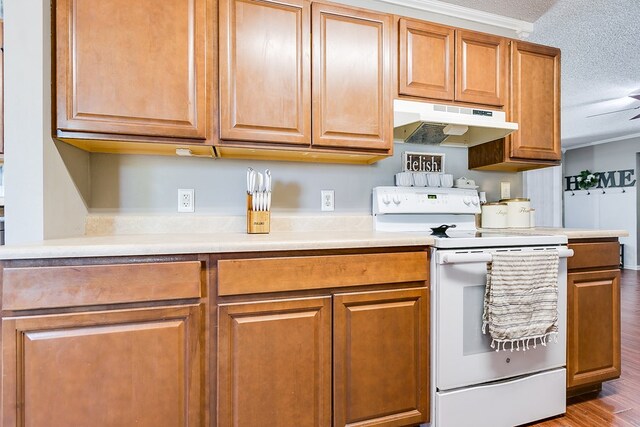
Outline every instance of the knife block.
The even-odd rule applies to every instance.
[[[247,234],[268,234],[270,231],[270,211],[254,211],[251,209],[252,205],[252,196],[247,194]]]

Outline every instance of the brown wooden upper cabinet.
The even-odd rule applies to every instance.
[[[114,0],[104,1],[82,0],[57,0],[56,8],[57,136],[111,139],[103,134],[131,136],[130,140],[142,140],[134,137],[154,137],[181,138],[204,141],[211,122],[207,106],[207,37],[211,37],[209,27],[216,22],[211,15],[211,0],[166,0],[161,5],[155,0]]]
[[[511,59],[511,79],[508,114],[509,120],[518,123],[519,129],[503,139],[471,147],[468,154],[469,169],[512,171],[520,171],[558,165],[561,159],[560,118],[561,111],[560,88],[560,49],[520,41],[512,40],[510,49]]]
[[[508,81],[508,41],[502,37],[447,27],[426,22],[401,18],[398,23],[399,39],[399,94],[446,101],[452,101],[501,107],[505,105]]]
[[[388,155],[392,147],[392,113],[390,32],[391,16],[357,9],[302,0],[283,1],[223,0],[220,4],[220,146],[217,151],[223,156],[243,156],[248,150],[233,152],[237,149],[292,147],[300,155],[318,153],[324,154],[345,152],[345,159],[351,154],[372,153],[376,155]],[[282,152],[272,151],[272,156],[280,157]]]
[[[512,99],[511,114],[511,120],[519,123],[519,130],[510,135],[511,144],[510,155],[514,158],[552,160],[561,160],[560,121],[560,51],[555,48],[517,41],[513,41],[511,51],[511,64],[512,72],[511,95]]]
[[[336,147],[387,151],[392,149],[392,116],[390,31],[392,26],[391,15],[320,3],[312,3],[312,53],[313,145],[321,147]]]
[[[450,101],[454,101],[454,65],[455,29],[421,21],[417,21],[401,18],[399,22],[399,93],[405,95]]]
[[[503,37],[463,30],[456,30],[456,73],[455,96],[456,101],[499,106],[505,105],[508,79],[508,41]]]
[[[219,3],[220,77],[220,135],[222,140],[253,141],[310,145],[311,141],[310,10],[310,0],[295,0],[279,2],[247,0],[223,0]]]

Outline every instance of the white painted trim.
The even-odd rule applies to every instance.
[[[436,0],[379,0],[386,3],[439,14],[484,24],[515,31],[520,38],[527,38],[534,29],[534,24],[526,21],[477,10]]]
[[[606,143],[626,140],[640,137],[640,133],[631,134],[618,137],[601,140],[577,145],[573,145],[568,147],[563,147],[562,150],[564,152],[574,149],[583,148],[585,147],[598,145]]]
[[[626,263],[623,267],[623,269],[630,270],[636,270],[636,271],[640,270],[640,266],[638,265],[633,266],[631,265],[626,265]]]

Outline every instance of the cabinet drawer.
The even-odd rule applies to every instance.
[[[340,287],[422,281],[427,281],[429,276],[428,252],[406,252],[396,253],[341,255],[222,260],[218,260],[218,292],[221,296],[232,295]]]
[[[4,268],[3,273],[2,301],[4,310],[16,310],[138,302],[196,298],[201,297],[201,264],[197,261],[136,264],[92,265],[12,268]]]
[[[567,246],[574,251],[574,255],[568,259],[568,270],[587,268],[614,267],[619,266],[620,261],[619,242],[596,242],[594,243],[571,243]]]

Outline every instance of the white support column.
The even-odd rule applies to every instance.
[[[523,195],[531,200],[532,207],[536,209],[535,214],[535,218],[536,226],[562,227],[562,166],[557,166],[523,172]]]
[[[79,235],[83,233],[87,208],[69,173],[51,136],[52,100],[51,87],[52,81],[51,58],[51,3],[46,0],[4,0],[5,138],[5,194],[6,244],[19,244],[51,238]],[[84,154],[79,160],[88,162],[90,155]]]

